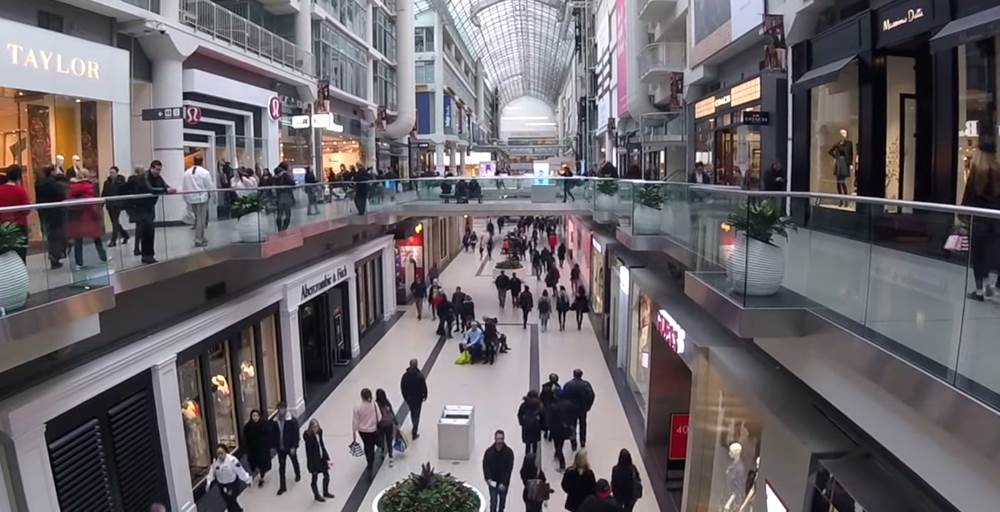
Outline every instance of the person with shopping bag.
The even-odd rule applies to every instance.
[[[305,448],[307,461],[307,469],[311,475],[311,488],[316,502],[324,502],[335,497],[329,490],[330,482],[330,458],[323,439],[323,432],[317,419],[311,419],[302,437]],[[317,479],[319,475],[323,475],[323,491],[322,495],[318,492]]]

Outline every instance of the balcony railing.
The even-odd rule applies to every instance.
[[[652,73],[683,72],[686,65],[686,47],[685,43],[667,42],[648,44],[640,54],[640,74],[643,78]]]
[[[686,133],[685,118],[682,112],[655,112],[641,115],[640,120],[640,132],[643,142],[651,142],[684,141]]]
[[[208,0],[180,0],[180,21],[191,27],[239,50],[286,69],[312,76],[313,60],[310,52],[248,20]]]
[[[159,8],[160,0],[122,0],[126,3],[149,11],[154,12],[158,12]]]

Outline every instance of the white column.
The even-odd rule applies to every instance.
[[[458,148],[459,156],[459,167],[457,171],[456,170],[456,175],[465,175],[465,171],[466,149],[462,148]]]
[[[439,143],[435,145],[435,165],[436,173],[440,175],[444,175],[445,159],[444,144]]]
[[[281,327],[282,363],[284,380],[283,385],[285,392],[285,401],[292,413],[297,416],[304,412],[305,404],[303,376],[301,362],[301,348],[298,313],[298,305],[290,306],[283,302],[280,326]]]
[[[348,263],[350,276],[348,280],[350,322],[350,341],[352,358],[357,359],[360,355],[360,339],[358,321],[357,286],[356,272],[351,267],[355,266],[353,261]]]
[[[175,187],[180,187],[184,164],[183,119],[161,121],[154,121],[154,136],[153,157],[163,163],[163,176],[167,183]],[[183,107],[183,63],[182,59],[160,58],[152,61],[153,93],[153,108]]]
[[[456,152],[457,150],[454,146],[449,152],[449,166],[452,173],[458,175],[457,171]]]
[[[24,493],[27,510],[34,511],[55,511],[60,510],[51,471],[51,467],[48,457],[48,450],[45,440],[45,424],[39,424],[28,431],[20,432],[12,436]]]
[[[192,512],[196,509],[191,484],[186,439],[180,409],[181,400],[178,382],[176,356],[173,355],[158,363],[152,368],[153,374],[152,384],[157,413],[157,419],[164,469],[167,480],[168,493],[170,497],[170,509],[185,512]]]
[[[312,0],[299,0],[299,9],[295,19],[295,41],[297,46],[304,51],[309,51],[312,47]]]
[[[383,320],[389,321],[397,310],[396,299],[394,245],[394,241],[389,241],[382,247],[382,256],[381,260],[383,265],[382,273],[383,295],[383,309],[384,311]],[[388,278],[385,276],[393,276]]]

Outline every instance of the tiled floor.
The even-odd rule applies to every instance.
[[[508,443],[515,452],[516,468],[509,495],[508,512],[524,511],[520,498],[523,487],[516,475],[524,454],[515,412],[529,385],[530,331],[510,324],[500,328],[507,335],[513,351],[500,357],[495,366],[454,366],[458,341],[448,341],[428,376],[429,396],[422,414],[422,435],[394,467],[382,466],[358,507],[345,508],[346,502],[362,477],[365,461],[349,456],[347,446],[351,439],[351,410],[362,387],[384,388],[397,410],[400,406],[399,379],[410,358],[426,361],[436,343],[435,326],[428,318],[418,322],[412,306],[397,323],[320,407],[314,416],[323,424],[326,443],[334,462],[332,492],[338,497],[324,504],[313,502],[307,476],[281,497],[276,496],[277,480],[272,473],[263,488],[251,488],[240,498],[247,512],[285,510],[370,510],[377,493],[429,461],[438,470],[450,472],[485,492],[481,466],[481,455],[491,442],[493,431],[499,428],[508,432]],[[563,333],[553,330],[539,335],[540,374],[557,373],[566,381],[574,368],[581,368],[598,396],[590,416],[588,452],[597,477],[609,478],[619,450],[627,447],[637,459],[636,445],[592,329],[586,322],[582,331],[572,329]],[[475,446],[472,460],[460,462],[442,461],[437,458],[436,419],[445,404],[466,404],[475,406]],[[490,275],[475,276],[481,265],[477,255],[461,254],[444,272],[440,280],[450,292],[459,285],[476,299],[477,316],[498,316],[501,322],[517,322],[521,315],[513,310],[499,311]],[[552,446],[544,443],[541,450],[545,473],[557,489],[561,475],[555,471]],[[650,491],[635,507],[637,512],[661,511]],[[558,489],[550,502],[550,510],[562,510],[565,495]],[[541,284],[529,277],[529,281],[540,294]],[[640,465],[643,481],[649,480]]]

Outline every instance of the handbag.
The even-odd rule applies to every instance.
[[[360,457],[364,456],[364,450],[362,446],[356,441],[352,441],[349,445],[349,452],[352,457]]]
[[[945,250],[956,252],[967,252],[969,249],[969,244],[968,231],[964,225],[956,224],[952,229],[950,234],[946,240],[944,247]]]
[[[547,481],[543,480],[540,478],[535,478],[527,480],[525,490],[526,497],[528,501],[541,502],[548,500],[553,491]]]
[[[406,449],[408,448],[408,444],[401,433],[397,431],[393,444],[393,448],[397,453],[401,454],[405,453]]]
[[[637,500],[642,497],[643,493],[643,488],[641,480],[637,469],[633,465],[633,490],[632,497]]]

